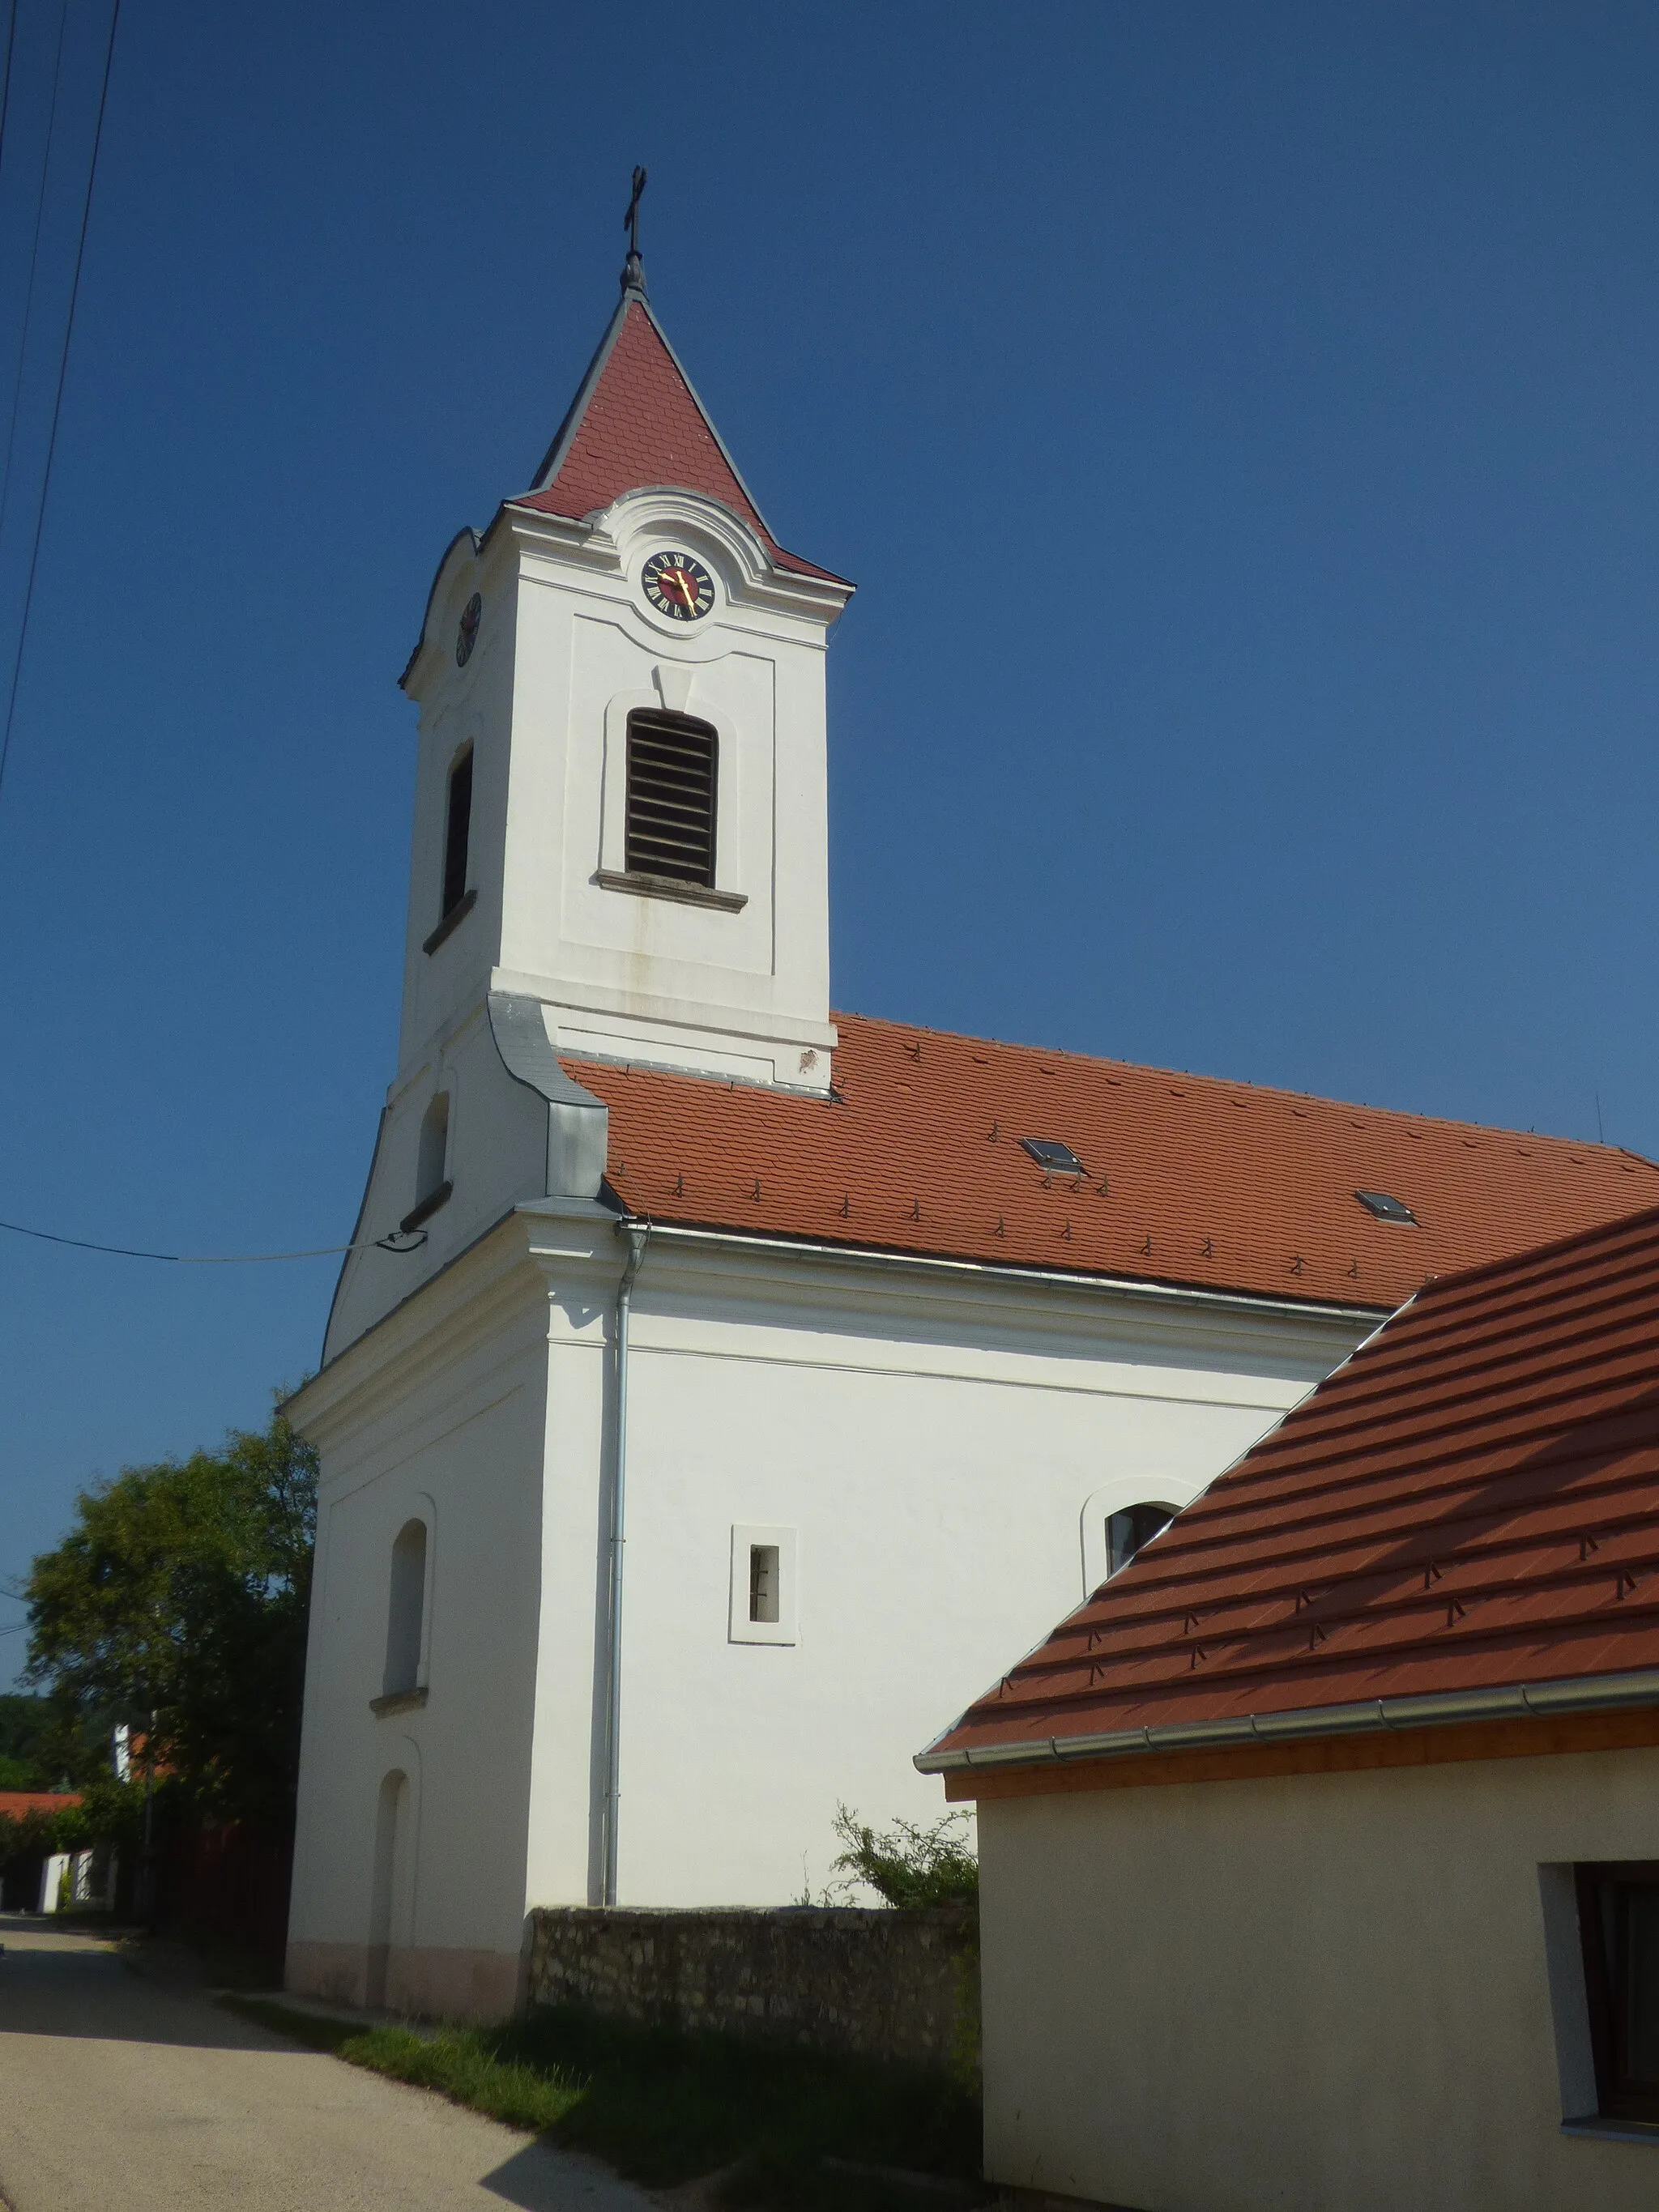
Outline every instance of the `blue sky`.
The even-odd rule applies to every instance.
[[[1652,991],[1659,704],[1659,15],[1644,4],[1292,0],[600,10],[524,0],[241,9],[127,0],[0,835],[0,1216],[115,1243],[228,1252],[333,1243],[349,1233],[396,1043],[413,720],[395,685],[445,544],[528,480],[611,308],[630,165],[650,165],[644,240],[653,301],[782,541],[860,584],[830,654],[834,988],[842,1006],[1425,1110],[1593,1137],[1659,1151]],[[263,1419],[270,1388],[315,1362],[333,1263],[201,1271],[92,1257],[0,1237],[0,1573],[58,1539],[80,1484]],[[13,498],[0,541],[0,643],[14,632],[104,0],[73,0]],[[47,0],[25,0],[0,201],[0,407],[9,407],[56,20]]]

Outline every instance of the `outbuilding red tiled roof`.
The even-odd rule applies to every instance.
[[[33,1811],[58,1812],[80,1804],[82,1801],[80,1793],[24,1791],[0,1791],[0,1819],[20,1820],[27,1814]]]
[[[1659,1208],[1427,1287],[964,1716],[927,1755],[948,1754],[1450,1692],[1492,1690],[1659,1669]]]
[[[828,1100],[639,1068],[568,1061],[573,1074],[611,1108],[609,1182],[632,1212],[666,1222],[1388,1311],[1432,1277],[1505,1255],[1659,1202],[1659,1169],[1618,1149],[1436,1120],[1123,1063],[839,1014],[834,1096]],[[1026,1137],[1066,1144],[1086,1170],[1081,1177],[1048,1175],[1020,1146]],[[1359,1188],[1398,1198],[1418,1217],[1415,1228],[1381,1221],[1355,1198]]]
[[[759,537],[778,564],[796,573],[843,581],[776,544],[641,294],[629,289],[623,298],[532,489],[509,502],[512,506],[579,519],[605,508],[626,491],[653,486],[672,486],[702,493],[734,510]]]

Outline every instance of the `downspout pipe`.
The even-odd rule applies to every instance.
[[[633,1290],[651,1233],[650,1223],[629,1219],[617,1225],[628,1242],[628,1255],[617,1291],[615,1326],[617,1404],[609,1531],[609,1636],[606,1672],[605,1755],[606,1783],[604,1811],[604,1859],[602,1903],[609,1908],[617,1905],[619,1838],[622,1668],[625,1541],[629,1324]]]

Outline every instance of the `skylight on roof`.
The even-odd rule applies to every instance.
[[[1412,1210],[1398,1199],[1387,1194],[1361,1189],[1354,1193],[1358,1201],[1378,1219],[1402,1225],[1420,1225]]]
[[[1081,1176],[1087,1171],[1069,1146],[1057,1140],[1026,1137],[1020,1139],[1021,1146],[1034,1160],[1048,1173]]]

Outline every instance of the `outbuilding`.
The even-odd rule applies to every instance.
[[[1620,2211],[1659,2203],[1659,1211],[1428,1285],[916,1760],[979,1809],[988,2176],[1006,2187],[1146,2212]]]

